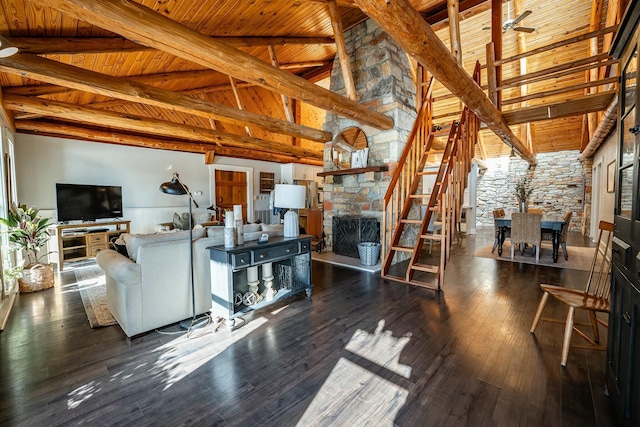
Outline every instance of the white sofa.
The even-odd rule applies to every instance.
[[[127,336],[132,337],[192,317],[192,307],[189,256],[189,231],[179,231],[178,232],[142,235],[122,234],[121,239],[125,241],[130,259],[112,249],[99,252],[96,258],[98,265],[106,272],[107,301],[109,309]],[[194,280],[196,315],[208,312],[211,307],[211,292],[209,254],[207,247],[224,244],[224,227],[194,228],[193,252],[194,256]],[[272,236],[280,236],[284,233],[282,225],[247,224],[244,229],[244,241],[257,240],[263,232]]]

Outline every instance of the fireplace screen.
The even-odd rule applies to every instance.
[[[338,217],[333,217],[333,252],[336,254],[358,258],[359,256],[358,247],[358,243],[363,242],[380,242],[380,227],[376,218],[372,217],[348,216],[342,216]]]

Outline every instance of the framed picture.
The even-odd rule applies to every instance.
[[[274,180],[275,176],[274,173],[260,172],[260,193],[270,193],[274,188]]]
[[[612,194],[615,190],[615,188],[616,164],[615,159],[608,164],[607,169],[607,192]]]

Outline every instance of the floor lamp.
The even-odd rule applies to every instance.
[[[172,195],[189,195],[189,246],[190,268],[190,279],[192,294],[192,319],[180,322],[180,327],[184,329],[194,329],[202,327],[208,324],[208,317],[199,322],[196,321],[195,292],[193,256],[193,230],[192,207],[192,202],[197,209],[199,206],[193,197],[187,186],[183,184],[179,177],[178,173],[174,172],[171,181],[161,184],[159,188],[161,192]]]

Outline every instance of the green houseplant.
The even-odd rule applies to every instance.
[[[21,293],[49,288],[53,286],[53,265],[39,263],[40,259],[48,253],[38,256],[38,252],[45,246],[51,237],[47,229],[52,223],[52,218],[40,218],[39,210],[33,207],[28,208],[24,205],[11,205],[6,218],[0,218],[0,223],[6,225],[10,243],[9,250],[17,249],[26,251],[26,264],[24,268],[30,272],[24,277],[18,279]]]

